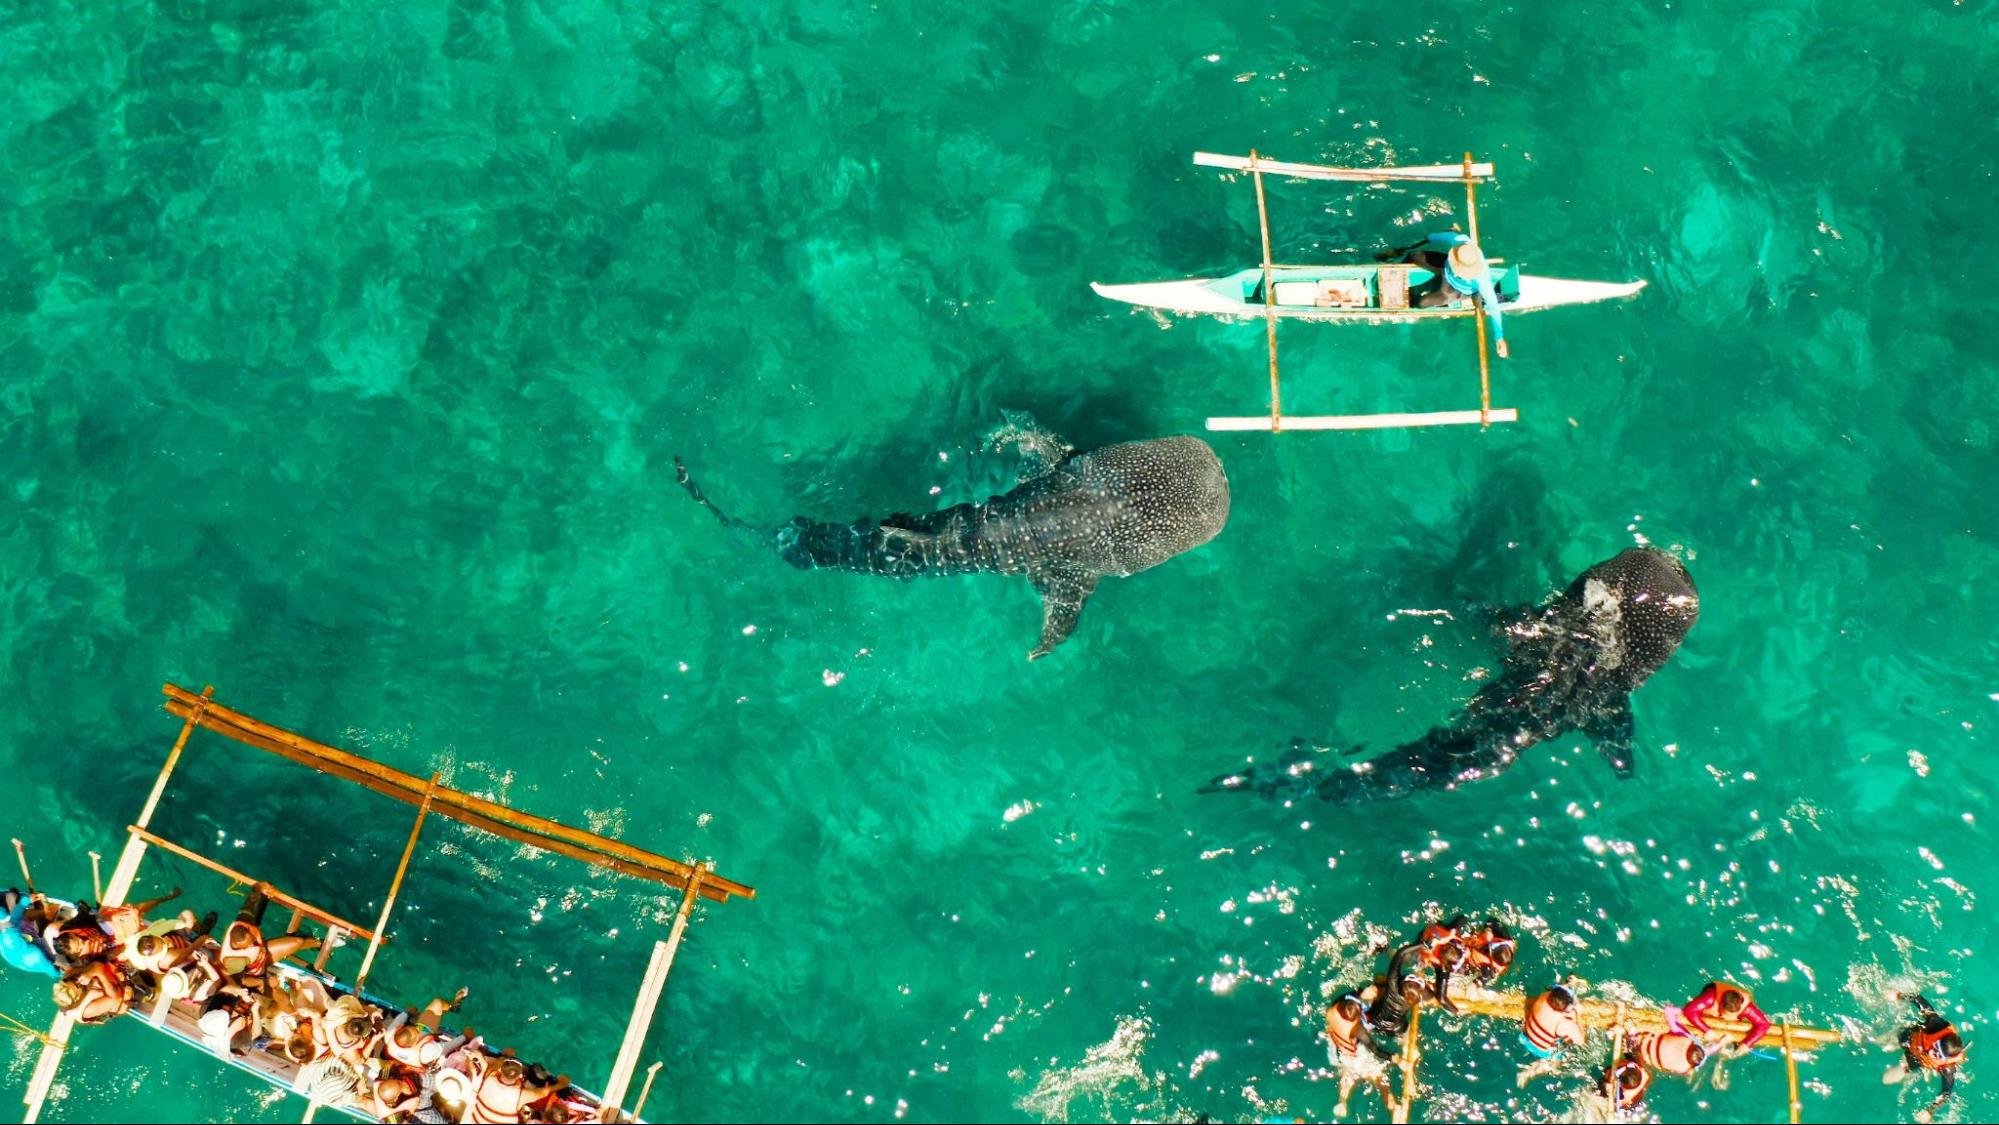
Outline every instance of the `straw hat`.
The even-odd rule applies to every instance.
[[[1488,269],[1487,261],[1478,246],[1469,241],[1456,244],[1449,253],[1449,264],[1453,272],[1459,276],[1468,280],[1474,280],[1485,275]]]

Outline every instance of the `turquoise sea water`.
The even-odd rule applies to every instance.
[[[5,821],[49,888],[87,886],[89,849],[112,855],[178,725],[158,710],[161,680],[201,686],[258,717],[670,854],[712,859],[760,895],[698,916],[654,1028],[654,1120],[1082,1120],[1332,1114],[1314,1007],[1362,971],[1365,937],[1439,910],[1499,911],[1531,934],[1519,978],[1567,972],[1671,1000],[1724,973],[1803,1022],[1888,1031],[1891,987],[1927,986],[1973,1042],[1963,1119],[1991,1118],[1993,789],[1986,773],[1999,707],[1994,201],[1999,195],[1999,8],[1992,3],[1365,5],[502,2],[285,4],[266,0],[0,3],[0,642]],[[1187,157],[1255,148],[1291,161],[1498,161],[1480,211],[1487,246],[1541,274],[1652,282],[1633,303],[1515,318],[1495,388],[1517,427],[1215,439],[1235,486],[1231,526],[1205,549],[1100,591],[1068,646],[1029,666],[1039,609],[1020,579],[887,580],[794,571],[722,530],[671,486],[676,452],[741,516],[848,518],[960,501],[992,481],[979,444],[1010,408],[1088,447],[1265,409],[1261,326],[1155,319],[1094,297],[1086,283],[1207,275],[1256,259],[1254,196]],[[1496,658],[1475,606],[1533,600],[1638,540],[1680,550],[1705,598],[1689,644],[1638,696],[1639,779],[1619,784],[1576,737],[1471,790],[1344,812],[1193,793],[1210,776],[1293,738],[1386,747],[1443,720]],[[666,898],[442,823],[431,827],[374,984],[410,999],[469,985],[468,1022],[593,1086],[603,1083]],[[408,829],[405,808],[205,736],[181,768],[158,828],[350,915],[373,915]],[[1469,325],[1282,330],[1287,409],[1321,413],[1475,406]],[[130,1026],[81,1033],[51,1120],[293,1120],[302,1107]],[[1452,221],[1453,194],[1271,184],[1277,257],[1365,253]],[[1561,1114],[1581,1070],[1517,1095],[1510,1032],[1470,1023],[1429,1036],[1432,1119]],[[1905,1119],[1929,1096],[1882,1086],[1885,1050],[1834,1050],[1804,1068],[1806,1120]],[[1659,1084],[1653,1107],[1667,1119],[1781,1120],[1784,1068],[1746,1059],[1723,1091]],[[149,865],[146,884],[221,900],[223,887],[184,866]],[[43,1024],[46,988],[4,978],[0,1012]],[[8,1099],[25,1086],[33,1045],[16,1038],[3,1072]]]

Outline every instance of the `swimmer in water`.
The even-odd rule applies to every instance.
[[[1363,1000],[1358,994],[1348,990],[1326,1009],[1326,1036],[1330,1045],[1330,1060],[1340,1073],[1340,1096],[1333,1116],[1342,1118],[1346,1116],[1352,1091],[1357,1084],[1365,1083],[1381,1096],[1391,1115],[1395,1113],[1397,1102],[1385,1076],[1387,1061],[1391,1056],[1374,1037]]]
[[[1558,985],[1526,1001],[1521,1043],[1536,1061],[1523,1068],[1517,1079],[1517,1085],[1523,1088],[1535,1078],[1552,1072],[1559,1066],[1565,1043],[1580,1047],[1587,1044],[1586,1032],[1579,1018],[1575,996],[1567,987]]]
[[[1940,1084],[1940,1094],[1915,1116],[1917,1121],[1926,1123],[1953,1096],[1957,1073],[1966,1058],[1966,1047],[1958,1030],[1937,1011],[1925,997],[1919,994],[1908,998],[1915,1007],[1920,1022],[1905,1029],[1899,1037],[1904,1056],[1884,1076],[1884,1083],[1900,1083],[1919,1071],[1937,1074]]]

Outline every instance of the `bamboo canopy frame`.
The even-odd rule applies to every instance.
[[[295,933],[306,918],[322,925],[328,931],[312,970],[321,973],[343,932],[368,941],[357,989],[387,937],[390,917],[426,818],[431,812],[531,847],[680,890],[683,895],[668,940],[657,943],[612,1078],[619,1097],[601,1101],[607,1120],[625,1119],[618,1109],[669,970],[697,901],[755,897],[754,888],[714,873],[711,865],[670,859],[618,841],[439,785],[435,773],[426,780],[268,724],[214,702],[212,686],[197,694],[174,684],[165,684],[166,710],[184,723],[137,819],[128,827],[125,845],[110,881],[100,892],[100,908],[122,904],[131,890],[146,852],[153,847],[203,866],[238,883],[255,884],[273,901],[293,909],[287,933]],[[418,814],[374,928],[363,927],[152,832],[151,821],[193,732],[200,727],[417,807]],[[76,1021],[65,1011],[54,1019],[24,1096],[26,1123],[38,1121]],[[147,1021],[158,1027],[168,1005],[162,1002]],[[14,842],[26,878],[27,860],[19,841]],[[306,1121],[318,1106],[308,1102]]]
[[[1476,423],[1484,430],[1496,422],[1517,422],[1517,410],[1492,408],[1489,351],[1484,311],[1475,299],[1471,318],[1476,328],[1481,403],[1476,411],[1402,412],[1362,415],[1283,416],[1281,409],[1280,378],[1277,343],[1277,315],[1272,280],[1273,263],[1269,218],[1264,185],[1265,174],[1289,178],[1368,183],[1407,181],[1463,184],[1466,191],[1466,214],[1471,242],[1478,243],[1477,185],[1494,177],[1494,165],[1475,161],[1468,150],[1460,164],[1351,169],[1271,160],[1253,149],[1246,158],[1198,151],[1192,159],[1196,165],[1250,172],[1255,189],[1262,249],[1262,283],[1270,389],[1270,410],[1267,417],[1211,417],[1206,422],[1210,431],[1344,430],[1422,427]],[[1500,358],[1508,356],[1503,340],[1499,345]]]
[[[1612,1032],[1613,1057],[1627,1032],[1666,1032],[1674,1029],[1662,1009],[1591,998],[1579,998],[1572,1010],[1583,1027]],[[1844,1037],[1836,1030],[1799,1026],[1781,1020],[1774,1028],[1787,1065],[1790,1121],[1795,1125],[1801,1116],[1797,1069],[1797,1055],[1844,1042]],[[1497,992],[1454,981],[1449,994],[1459,1013],[1523,1023],[1528,996],[1522,991]],[[1419,1031],[1420,1007],[1412,1012],[1406,1038],[1396,1063],[1403,1069],[1403,1098],[1394,1108],[1393,1121],[1407,1122],[1417,1090],[1416,1069],[1420,1060]],[[1711,1016],[1704,1019],[1711,1031],[1732,1042],[1742,1042],[1753,1030],[1748,1022]]]

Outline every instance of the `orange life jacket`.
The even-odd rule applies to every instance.
[[[1677,1075],[1691,1074],[1698,1065],[1693,1059],[1692,1051],[1698,1044],[1689,1036],[1676,1032],[1664,1033],[1645,1032],[1631,1035],[1628,1049],[1647,1067],[1661,1072]]]
[[[269,965],[269,951],[260,929],[254,925],[239,919],[231,923],[223,938],[220,962],[222,969],[232,976],[261,974]]]
[[[1606,1085],[1618,1109],[1630,1109],[1640,1104],[1644,1099],[1652,1080],[1652,1074],[1636,1058],[1626,1055],[1606,1074]],[[1627,1088],[1622,1083],[1623,1075],[1634,1071],[1640,1075],[1640,1081],[1634,1086]]]
[[[1362,1018],[1348,1019],[1340,1015],[1337,1004],[1328,1008],[1326,1016],[1328,1038],[1336,1049],[1344,1054],[1356,1052],[1359,1045],[1359,1033],[1363,1025]]]
[[[1550,1052],[1557,1050],[1564,1039],[1571,1038],[1570,1032],[1579,1026],[1574,1010],[1562,1011],[1555,1008],[1548,998],[1549,993],[1544,993],[1527,1001],[1523,1025],[1524,1034],[1537,1049]]]
[[[488,1058],[474,1087],[473,1102],[466,1115],[465,1121],[474,1125],[512,1125],[521,1121],[522,1110],[528,1100],[524,1069],[517,1081],[508,1081],[502,1075],[502,1060]]]

